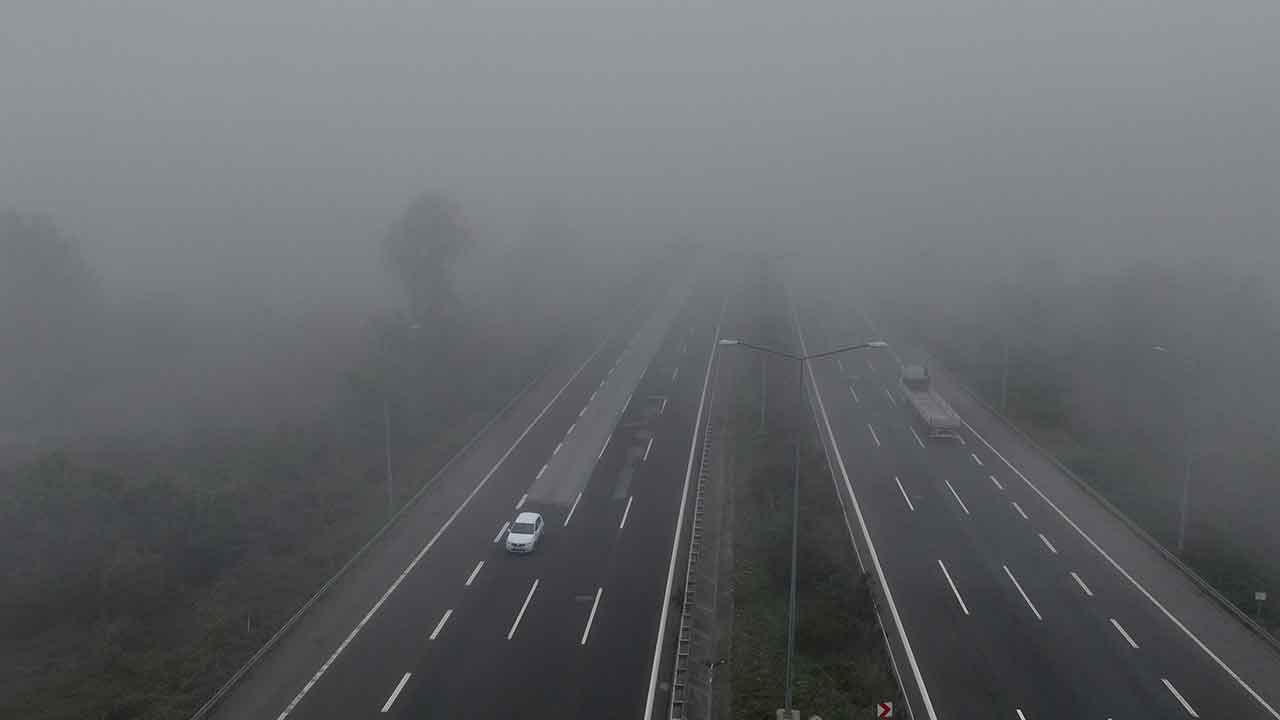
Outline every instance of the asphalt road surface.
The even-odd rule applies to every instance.
[[[692,274],[630,320],[620,321],[584,359],[548,375],[434,485],[397,528],[216,708],[218,718],[460,718],[644,718],[658,674],[654,666],[667,658],[658,634],[687,486],[687,475],[723,302],[713,283],[695,283]],[[508,555],[502,544],[504,528],[520,509],[541,512],[548,529],[536,552],[526,556]]]
[[[942,375],[934,381],[968,423],[962,440],[931,440],[922,434],[897,386],[901,359],[919,362],[923,356],[895,345],[895,352],[865,353],[812,362],[814,407],[861,559],[893,599],[881,612],[914,718],[1011,718],[1015,720],[1106,718],[1280,718],[1280,656],[1249,632],[1062,473]],[[806,353],[880,337],[865,318],[800,298],[797,319]]]

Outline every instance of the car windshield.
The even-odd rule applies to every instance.
[[[516,522],[511,527],[511,533],[529,534],[533,533],[536,529],[535,523]]]

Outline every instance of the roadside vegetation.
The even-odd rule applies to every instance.
[[[794,705],[805,719],[815,714],[825,718],[874,717],[876,702],[898,700],[899,691],[878,624],[868,577],[860,571],[811,414],[800,402],[795,374],[776,371],[782,363],[774,363],[768,390],[769,410],[764,433],[760,433],[760,388],[758,370],[741,372],[726,435],[732,443],[734,508],[733,629],[731,644],[732,718],[772,718],[783,703],[791,538],[795,438],[801,437],[796,639]],[[780,313],[757,325],[759,341],[785,348],[789,329]],[[742,358],[744,368],[759,368],[758,357]],[[778,295],[774,313],[785,311],[785,299]]]

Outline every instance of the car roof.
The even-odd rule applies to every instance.
[[[528,523],[532,524],[535,523],[541,519],[540,514],[532,512],[522,512],[517,515],[515,522],[518,523]]]

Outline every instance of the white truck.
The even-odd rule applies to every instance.
[[[931,389],[931,380],[927,368],[922,365],[908,365],[903,368],[900,383],[903,393],[932,438],[952,438],[959,439],[963,423],[950,404]]]

